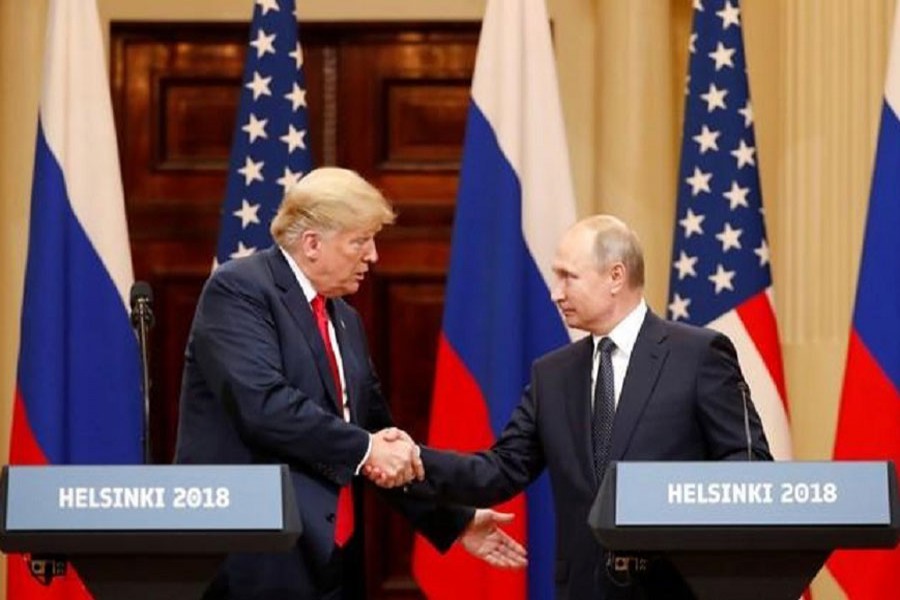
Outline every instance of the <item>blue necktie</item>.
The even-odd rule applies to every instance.
[[[602,480],[609,459],[613,422],[615,414],[615,395],[611,353],[616,347],[614,342],[608,337],[603,337],[596,348],[599,355],[599,365],[594,392],[594,403],[591,424],[591,433],[595,474],[599,484]]]

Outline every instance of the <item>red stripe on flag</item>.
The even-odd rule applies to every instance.
[[[785,410],[785,414],[790,415],[786,399],[785,381],[776,318],[768,294],[764,291],[751,298],[737,307],[737,314],[743,323],[744,327],[760,354],[776,386]]]
[[[430,420],[429,445],[440,448],[452,448],[457,451],[468,452],[487,449],[494,442],[486,403],[477,384],[442,333],[439,341],[434,395]],[[524,571],[508,571],[492,567],[468,554],[459,544],[455,544],[447,554],[441,555],[423,538],[417,536],[414,543],[413,556],[413,573],[422,590],[430,600],[456,600],[463,597],[469,600],[500,598],[525,598],[527,579]],[[524,543],[527,525],[525,496],[520,495],[494,509],[515,513],[516,519],[504,528],[509,534]]]
[[[849,342],[847,363],[842,393],[834,455],[835,460],[889,460],[900,461],[900,397],[893,384],[870,353],[856,332],[852,330]]]
[[[18,554],[10,554],[7,558],[8,573],[7,596],[10,600],[89,600],[93,597],[87,590],[76,572],[70,565],[66,576],[55,578],[50,586],[42,585],[32,577],[28,568],[27,556]],[[47,465],[47,460],[32,432],[20,390],[17,388],[15,393],[10,452],[10,463],[16,465]]]
[[[494,435],[491,429],[488,408],[476,381],[442,333],[438,342],[434,393],[430,417],[428,444],[436,448],[448,448],[462,452],[471,452],[485,449],[494,443]]]
[[[25,405],[21,395],[21,391],[16,387],[11,434],[10,457],[10,464],[19,465],[46,465],[48,461],[43,451],[36,441],[29,423]]]
[[[8,600],[91,600],[92,596],[86,588],[73,568],[69,564],[67,576],[55,578],[50,585],[45,586],[32,577],[29,571],[26,556],[11,553],[8,557],[8,575],[7,596]]]
[[[835,460],[892,460],[897,464],[900,460],[900,395],[855,331],[851,330],[834,453]],[[888,550],[838,550],[828,560],[828,567],[849,598],[884,598],[900,589],[900,549]]]

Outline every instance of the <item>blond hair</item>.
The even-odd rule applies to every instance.
[[[380,191],[352,170],[334,167],[323,167],[311,171],[287,191],[271,224],[270,231],[276,243],[285,248],[290,248],[304,232],[310,230],[326,232],[368,227],[377,228],[394,222],[396,216],[391,207]]]

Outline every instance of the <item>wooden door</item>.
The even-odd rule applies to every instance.
[[[334,164],[357,170],[393,199],[399,222],[378,237],[380,261],[352,302],[363,316],[373,356],[398,423],[418,439],[426,438],[437,341],[441,318],[455,193],[478,29],[478,23],[403,23],[317,23],[301,26],[311,121],[310,141],[317,165]],[[136,279],[148,280],[155,293],[156,328],[152,331],[152,436],[156,462],[170,462],[173,454],[184,348],[199,291],[211,268],[249,28],[246,24],[113,23],[112,30],[112,87]],[[406,521],[385,508],[373,494],[366,498],[367,584],[371,598],[421,598],[410,574],[411,530]]]

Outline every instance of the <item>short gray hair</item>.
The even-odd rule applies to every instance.
[[[270,231],[274,239],[281,247],[289,248],[305,231],[312,230],[325,232],[368,227],[378,227],[393,223],[396,217],[390,205],[381,192],[352,170],[334,167],[322,167],[312,171],[288,189],[271,224]]]
[[[611,215],[600,214],[585,218],[578,224],[596,232],[593,247],[595,260],[599,268],[604,268],[617,261],[622,262],[627,270],[629,286],[633,288],[642,288],[644,284],[644,262],[642,246],[637,234],[621,220]]]

